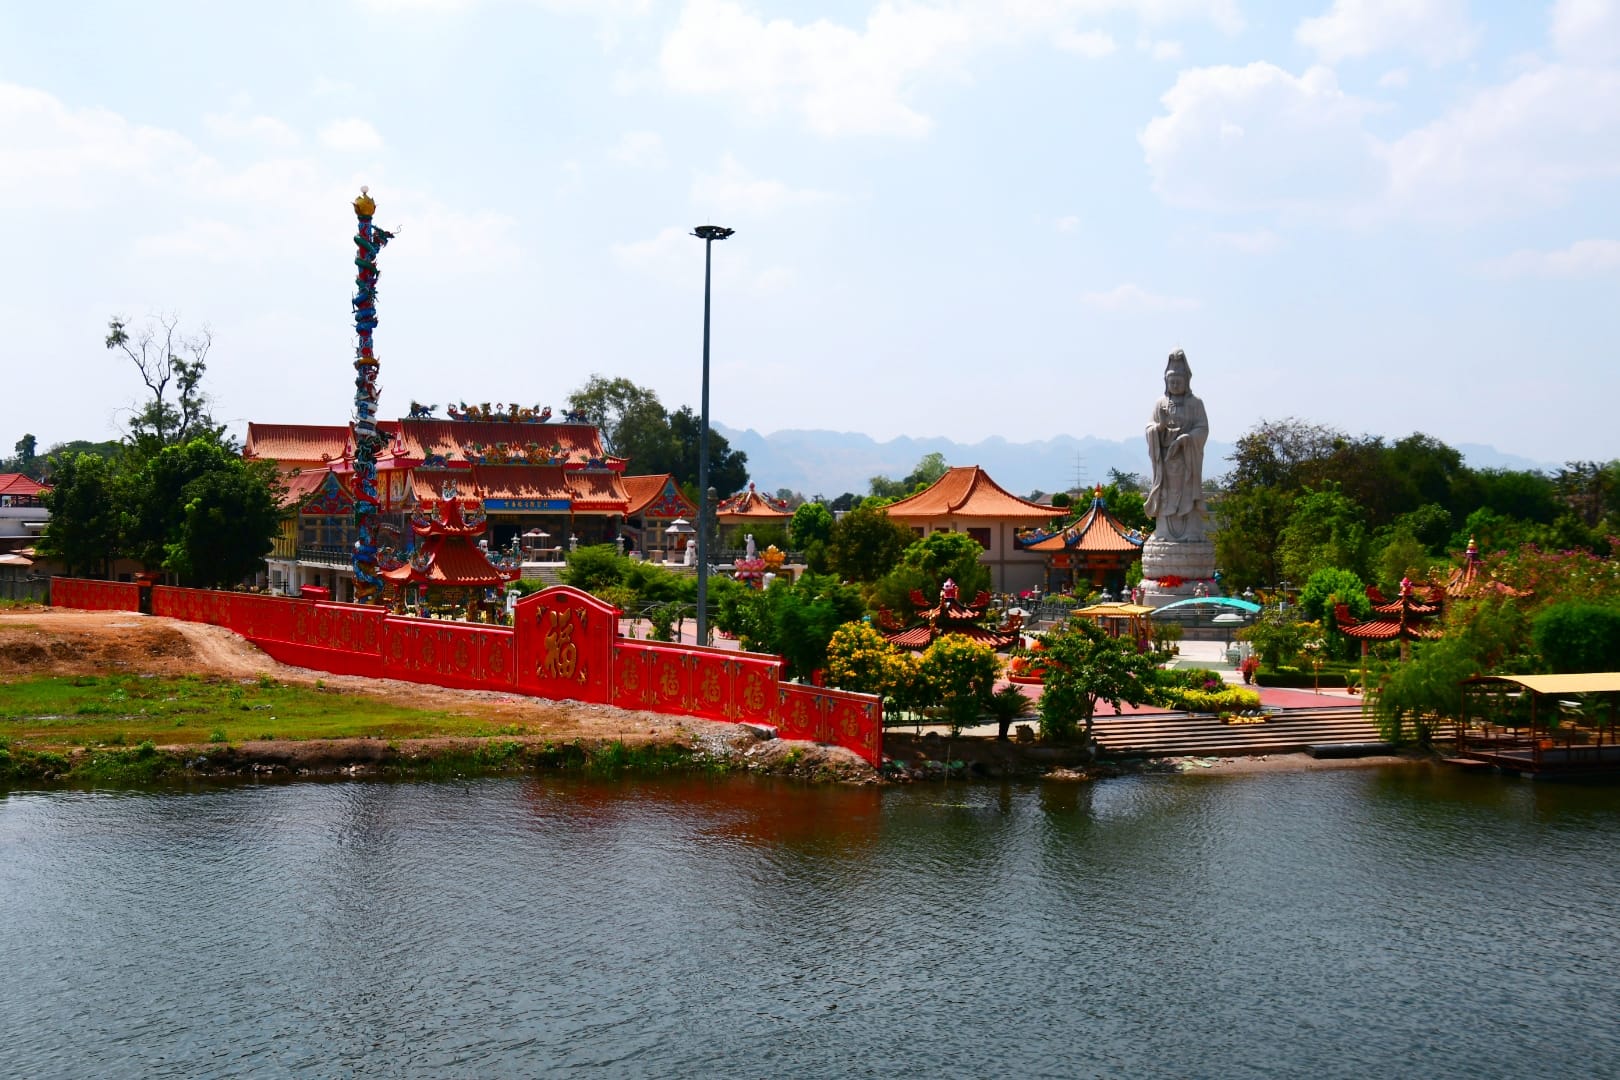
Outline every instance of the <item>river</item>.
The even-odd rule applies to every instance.
[[[1146,776],[1087,783],[817,789],[745,778],[600,781],[536,776],[455,783],[311,783],[157,792],[16,792],[0,796],[0,1041],[8,1076],[525,1076],[567,1070],[610,1076],[1586,1077],[1619,1075],[1620,789],[1546,784],[1410,767],[1236,776]]]

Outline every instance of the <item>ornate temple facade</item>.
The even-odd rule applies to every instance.
[[[585,422],[497,419],[447,420],[415,415],[406,419],[376,423],[384,441],[375,459],[380,547],[399,553],[412,546],[412,516],[433,512],[447,481],[487,520],[483,545],[496,554],[523,549],[525,535],[545,535],[553,544],[527,546],[558,562],[573,545],[615,542],[631,508],[631,497],[625,485],[625,460],[604,454],[597,428]],[[275,462],[284,480],[288,517],[268,562],[268,584],[276,591],[296,595],[304,585],[319,585],[340,601],[353,598],[354,576],[349,562],[354,544],[354,443],[349,426],[251,424],[243,457]]]
[[[1022,550],[1040,554],[1045,560],[1045,586],[1049,591],[1072,590],[1080,594],[1093,588],[1123,594],[1127,569],[1132,563],[1140,560],[1146,537],[1136,530],[1128,528],[1109,512],[1103,497],[1101,485],[1097,485],[1089,508],[1074,521],[1054,531],[1037,527],[1019,532],[1015,539]]]

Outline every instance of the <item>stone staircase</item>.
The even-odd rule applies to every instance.
[[[1287,710],[1272,714],[1264,724],[1226,725],[1210,714],[1160,713],[1100,718],[1095,723],[1095,735],[1104,753],[1114,756],[1234,756],[1305,751],[1307,747],[1382,743],[1382,738],[1371,719],[1363,716],[1360,705]]]

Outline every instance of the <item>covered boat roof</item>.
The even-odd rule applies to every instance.
[[[1516,686],[1536,694],[1563,695],[1590,693],[1620,693],[1620,672],[1584,673],[1537,675],[1516,675],[1510,674],[1477,676],[1464,680],[1465,685],[1478,686],[1497,684],[1504,688]]]

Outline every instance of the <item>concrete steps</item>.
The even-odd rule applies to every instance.
[[[1377,727],[1357,706],[1293,710],[1272,714],[1264,724],[1228,725],[1209,714],[1147,714],[1097,719],[1094,733],[1104,752],[1116,756],[1234,756],[1256,754],[1301,752],[1311,745],[1381,742]]]

